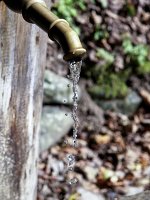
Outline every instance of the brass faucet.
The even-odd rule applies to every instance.
[[[8,7],[14,11],[20,13],[22,13],[23,18],[28,22],[37,24],[38,26],[48,33],[49,38],[59,43],[63,49],[64,53],[64,60],[69,61],[78,59],[82,59],[82,58],[86,52],[87,51],[83,48],[79,38],[76,32],[71,29],[67,21],[63,19],[60,19],[49,10],[43,0],[3,0]]]

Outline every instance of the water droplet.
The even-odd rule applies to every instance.
[[[73,140],[73,147],[75,148],[79,147],[78,146],[77,140]]]
[[[64,145],[67,145],[68,144],[68,140],[67,139],[63,141]]]
[[[74,100],[72,101],[75,101],[79,99],[76,97],[71,98]]]
[[[76,139],[78,137],[77,132],[74,132],[73,135],[73,139]]]
[[[70,153],[67,157],[68,163],[68,165],[73,165],[75,162],[75,156],[71,154]]]
[[[73,171],[73,167],[68,167],[68,171]]]
[[[73,141],[76,141],[74,142],[75,144],[78,136],[77,135],[73,135]]]
[[[71,185],[73,185],[77,184],[78,180],[75,176],[74,178],[70,179],[68,183]]]

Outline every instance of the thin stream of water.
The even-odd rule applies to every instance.
[[[73,85],[72,90],[73,88],[73,102],[72,115],[71,115],[74,122],[73,129],[73,138],[72,145],[75,149],[78,145],[77,144],[77,140],[79,124],[79,120],[77,115],[78,103],[78,83],[80,76],[81,69],[82,63],[82,61],[74,61],[70,63],[69,62],[70,75],[69,73],[68,78],[72,81]],[[68,156],[67,154],[67,171],[69,172],[73,171],[75,163],[76,160],[74,155],[73,154],[69,154]],[[68,183],[71,185],[76,184],[78,181],[76,177],[72,177],[74,178],[70,179]]]

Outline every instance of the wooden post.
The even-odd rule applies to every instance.
[[[16,14],[12,11],[6,8],[3,2],[0,2],[0,200],[35,200],[36,196],[37,172],[38,144],[38,138],[39,124],[42,101],[42,91],[43,77],[46,55],[47,36],[44,32],[34,25],[26,23],[20,14]]]

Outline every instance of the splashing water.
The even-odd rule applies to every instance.
[[[80,76],[81,69],[82,63],[82,61],[74,61],[70,63],[69,62],[70,75],[69,73],[68,78],[72,81],[73,85],[72,90],[73,88],[73,103],[72,114],[72,118],[74,122],[73,129],[73,138],[72,145],[75,149],[77,146],[77,138],[78,134],[79,122],[77,114],[78,104],[78,83]],[[73,171],[74,166],[75,164],[75,156],[71,154],[70,154],[68,155],[67,156],[68,170],[66,171]],[[78,181],[76,177],[70,179],[68,183],[71,185],[73,185],[77,183]],[[69,87],[71,86],[69,85],[68,85]],[[71,168],[72,170],[70,170]]]

